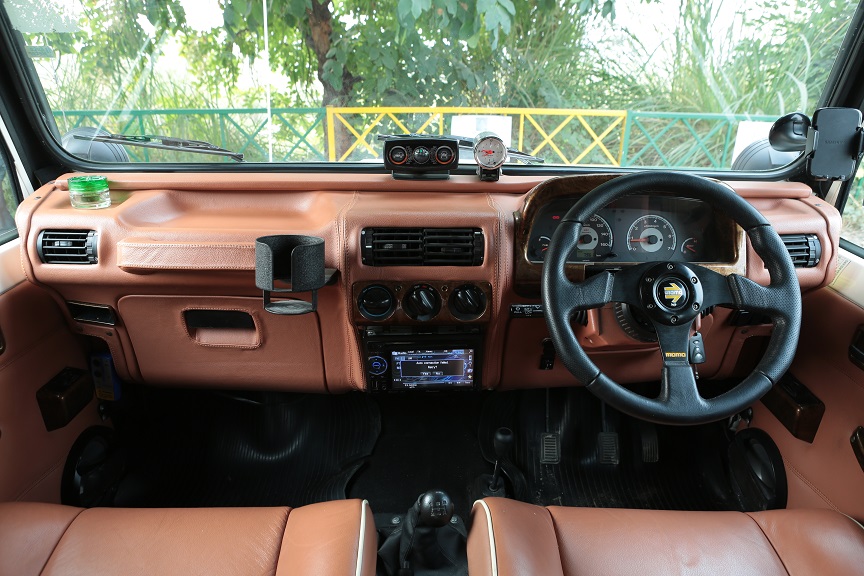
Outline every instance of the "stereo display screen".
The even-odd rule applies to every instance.
[[[393,351],[391,356],[392,378],[392,386],[394,390],[433,388],[474,387],[474,349],[438,349],[434,350],[418,349]]]

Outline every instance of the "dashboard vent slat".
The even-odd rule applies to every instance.
[[[39,235],[37,242],[37,251],[41,261],[47,264],[62,264],[85,265],[96,264],[98,260],[97,247],[97,233],[92,230],[44,230]]]
[[[478,228],[366,228],[361,231],[361,250],[363,263],[372,266],[478,266],[483,263],[485,246],[485,242],[482,230]]]
[[[811,268],[817,266],[821,259],[822,251],[821,242],[816,234],[790,234],[788,235],[781,235],[781,239],[786,247],[789,253],[793,263],[796,268]]]

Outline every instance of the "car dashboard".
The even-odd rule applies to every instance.
[[[412,393],[418,390],[538,388],[581,384],[554,358],[539,290],[545,250],[556,226],[580,197],[616,176],[599,174],[556,177],[503,176],[499,182],[480,182],[469,176],[455,176],[447,181],[396,181],[388,175],[172,174],[128,173],[111,175],[112,207],[87,212],[70,207],[65,176],[48,184],[23,201],[16,217],[23,243],[22,263],[30,280],[50,289],[76,332],[101,342],[120,379],[160,386],[335,392],[354,390]],[[599,211],[584,224],[579,247],[567,262],[567,276],[577,281],[598,272],[658,259],[698,263],[725,274],[740,273],[765,284],[769,275],[739,227],[701,201],[654,193],[631,196]],[[731,182],[726,183],[759,210],[785,238],[811,247],[797,271],[803,291],[827,285],[835,274],[840,215],[801,183]],[[574,333],[597,365],[621,383],[655,381],[660,367],[659,347],[641,320],[615,304],[577,314],[573,321]],[[275,298],[309,301],[312,313],[276,315],[266,309],[256,278],[256,240],[267,235],[301,235],[324,239],[323,264],[333,276],[315,295],[273,292]],[[723,379],[746,371],[751,353],[763,345],[771,327],[740,310],[705,310],[695,326],[704,334],[707,360],[699,369],[704,378]],[[86,246],[78,261],[52,259],[49,248],[62,245],[66,233],[84,234]]]

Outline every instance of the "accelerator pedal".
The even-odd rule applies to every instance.
[[[659,452],[659,444],[656,426],[650,422],[640,421],[639,427],[641,439],[642,457],[643,463],[654,463],[658,462],[660,457]]]
[[[606,404],[601,402],[601,409],[602,431],[598,433],[597,443],[598,453],[598,459],[601,464],[616,465],[620,464],[620,450],[619,437],[613,419],[617,421],[613,414],[607,414]]]

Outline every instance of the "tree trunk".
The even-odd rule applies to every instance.
[[[358,78],[343,68],[342,88],[338,91],[328,82],[324,78],[324,66],[328,59],[327,55],[332,45],[332,23],[333,13],[331,0],[312,0],[312,7],[307,12],[309,28],[306,38],[306,43],[315,54],[318,62],[317,75],[323,87],[323,106],[345,106],[350,102],[352,89]],[[336,160],[353,144],[351,135],[342,123],[338,122],[335,126]]]

